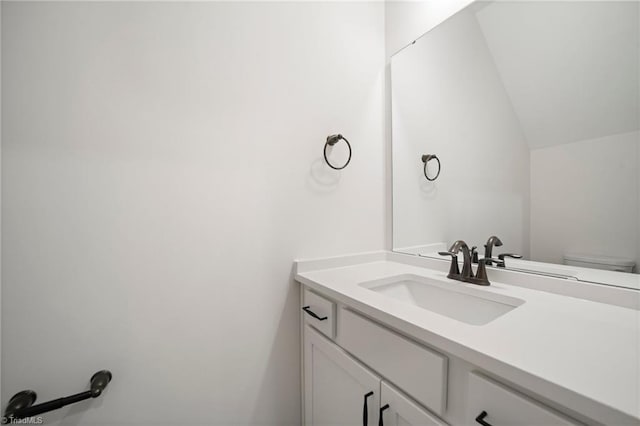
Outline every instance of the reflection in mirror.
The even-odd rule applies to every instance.
[[[493,249],[494,258],[501,253],[521,253],[522,259],[505,258],[498,266],[594,282],[640,288],[640,166],[639,2],[475,2],[393,56],[391,63],[392,87],[393,169],[393,250],[433,257],[459,239],[479,248],[480,258],[485,253],[483,246],[491,235],[499,236],[504,245]],[[443,168],[436,181],[425,180],[423,154],[437,155]]]

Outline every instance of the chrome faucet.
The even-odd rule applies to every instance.
[[[448,251],[438,253],[441,255],[446,256],[451,256],[451,263],[449,272],[447,276],[448,278],[473,284],[486,286],[490,285],[486,272],[486,265],[491,259],[480,259],[478,262],[478,266],[476,275],[473,274],[472,261],[472,252],[467,244],[462,240],[457,240]],[[461,250],[463,254],[463,268],[461,273],[459,272],[458,263],[458,254]]]

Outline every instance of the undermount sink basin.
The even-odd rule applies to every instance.
[[[413,275],[402,275],[361,283],[360,286],[402,302],[472,325],[484,325],[516,308],[524,303],[524,300],[492,293],[479,289],[472,289],[462,283],[451,281],[441,281]]]

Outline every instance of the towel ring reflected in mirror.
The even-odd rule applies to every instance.
[[[424,154],[426,155],[422,155],[421,159],[424,164],[423,170],[425,178],[429,181],[434,181],[439,177],[441,170],[441,164],[439,159],[436,155],[432,154]],[[433,178],[429,177],[427,170],[427,166],[430,160],[436,160],[437,162],[438,167],[436,175]]]
[[[341,170],[345,168],[349,163],[351,159],[352,154],[352,150],[351,146],[349,142],[343,135],[339,134],[327,136],[326,142],[324,146],[324,149],[323,153],[325,161],[332,169],[337,170]],[[344,165],[338,167],[333,165],[329,160],[327,156],[327,147],[332,146],[339,142],[340,140],[344,140],[347,145],[349,152],[348,158]]]

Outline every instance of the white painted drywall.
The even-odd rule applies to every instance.
[[[2,101],[1,103],[2,95],[2,56],[1,52],[2,40],[2,2],[0,2],[0,192],[1,194],[2,182]],[[2,394],[2,370],[1,366],[2,354],[2,341],[1,337],[2,323],[2,296],[1,298],[2,290],[2,262],[0,261],[0,397]],[[0,194],[0,259],[2,258],[2,225],[1,227],[2,219],[2,198]],[[0,407],[5,407],[0,402]]]
[[[385,175],[385,191],[386,197],[384,206],[385,222],[385,249],[393,250],[393,235],[392,164],[392,135],[391,112],[391,73],[390,60],[391,56],[475,0],[428,0],[406,1],[385,0],[385,48],[387,61],[385,69],[385,159],[384,169]]]
[[[607,255],[633,259],[640,265],[640,253],[637,249],[640,232],[638,220],[640,216],[639,174],[640,166],[640,132],[632,132],[606,137],[532,150],[531,155],[531,255],[534,260],[555,263],[563,263],[563,256],[565,252]]]
[[[472,10],[466,9],[393,57],[391,66],[393,142],[393,247],[399,248],[443,242],[450,244],[460,238],[480,248],[491,234],[499,235],[505,245],[500,250],[528,254],[529,208],[529,149]],[[423,175],[421,154],[436,154],[440,159],[443,171],[437,181],[430,184]]]
[[[2,364],[3,403],[18,390],[34,388],[42,401],[85,389],[91,373],[103,368],[111,369],[115,378],[102,398],[47,415],[47,424],[66,424],[297,425],[300,421],[299,293],[291,278],[292,259],[382,249],[384,234],[383,154],[384,122],[384,5],[380,3],[167,3],[29,2],[3,3],[2,26],[3,129],[2,186],[3,231]],[[352,163],[342,172],[330,171],[321,159],[325,136],[342,132],[354,146]]]
[[[391,56],[460,10],[475,0],[432,0],[402,1],[386,0],[385,5],[385,33],[387,57]]]
[[[599,138],[638,130],[640,110],[638,95],[640,84],[640,56],[638,12],[640,5],[639,1],[540,1],[526,2],[500,1],[487,4],[477,12],[477,18],[497,68],[530,147],[536,148]]]
[[[640,255],[640,142],[636,150],[637,158],[637,163],[638,167],[636,177],[638,208],[639,213],[637,217],[637,226],[638,232],[636,244],[637,244],[636,252],[639,257]],[[637,11],[637,22],[640,22],[640,6]],[[640,261],[636,266],[636,272],[640,274]],[[640,104],[640,84],[638,87],[638,99]],[[637,59],[639,70],[640,68],[640,54]],[[640,115],[638,118],[640,122]]]

